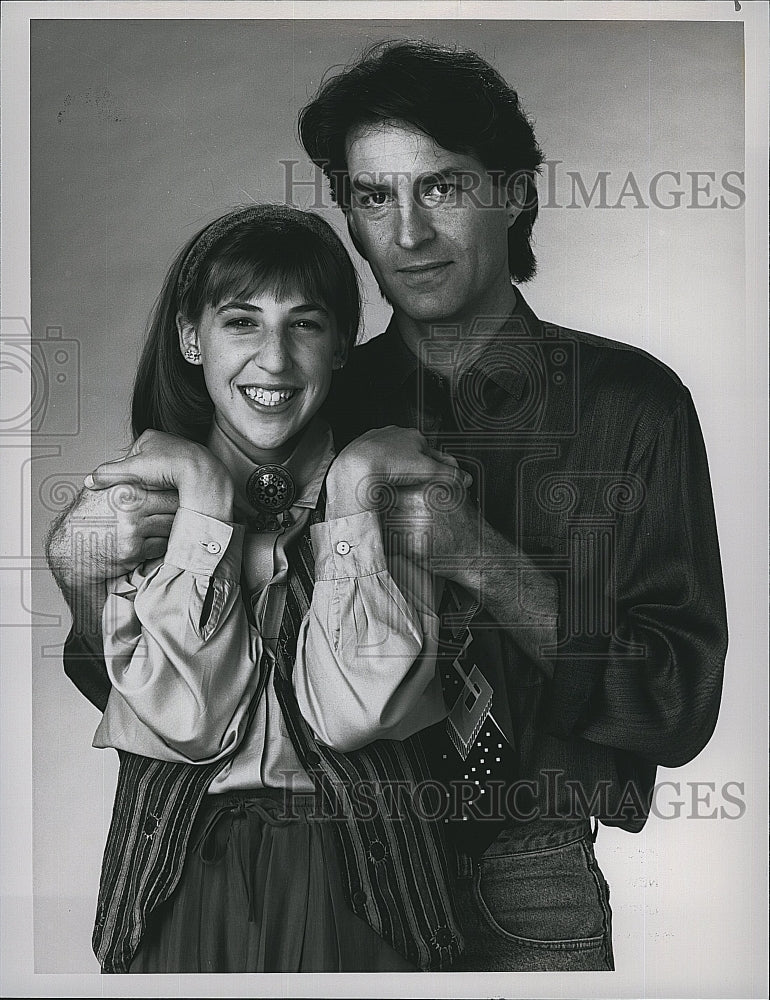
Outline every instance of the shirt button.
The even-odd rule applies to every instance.
[[[367,897],[366,893],[363,890],[359,889],[352,894],[352,903],[357,907],[362,907],[366,903]]]
[[[214,555],[220,553],[221,549],[221,545],[217,542],[212,541],[206,544],[206,550],[210,553]]]
[[[343,555],[347,555],[350,551],[351,546],[349,542],[343,540],[336,543],[336,550],[338,554]]]

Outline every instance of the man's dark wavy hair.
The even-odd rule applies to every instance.
[[[534,179],[544,158],[530,122],[521,107],[517,94],[494,68],[474,52],[418,40],[388,41],[370,46],[357,62],[323,82],[316,96],[300,113],[298,125],[300,139],[312,161],[323,170],[329,181],[333,198],[344,211],[350,206],[349,183],[346,167],[346,138],[357,127],[385,122],[404,123],[429,136],[446,150],[475,156],[492,174],[502,178],[523,178],[526,183],[525,207],[509,231],[509,269],[513,279],[522,283],[534,275],[536,266],[530,235],[539,209]]]

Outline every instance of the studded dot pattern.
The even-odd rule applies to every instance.
[[[450,799],[449,815],[444,821],[457,845],[474,854],[479,844],[488,845],[503,823],[489,821],[490,808],[496,813],[495,798],[490,796],[492,789],[491,782],[508,784],[515,779],[515,749],[504,735],[488,710],[481,716],[478,732],[470,746],[464,761],[458,747],[459,740],[450,738],[450,724],[433,727],[427,746],[432,774],[451,788],[458,783],[470,783],[474,790],[472,801],[462,801],[463,796],[446,792],[445,797]],[[460,698],[472,699],[473,695],[463,677],[469,678],[476,666],[473,641],[457,656],[457,647],[452,648],[442,634],[439,666],[444,696],[448,707],[453,708]]]

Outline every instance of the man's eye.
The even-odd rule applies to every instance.
[[[457,185],[450,182],[434,182],[424,188],[421,195],[421,199],[424,204],[433,205],[442,203],[453,197],[457,189]]]
[[[376,208],[383,207],[389,202],[389,195],[385,192],[371,192],[358,194],[358,203],[364,208]]]

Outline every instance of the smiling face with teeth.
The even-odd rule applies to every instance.
[[[216,306],[206,306],[198,324],[178,322],[181,351],[198,350],[200,357],[191,363],[202,364],[206,386],[215,408],[215,419],[221,430],[257,463],[283,462],[292,451],[296,437],[318,410],[328,394],[333,370],[343,357],[345,347],[334,318],[324,305],[297,293],[279,300],[271,293],[260,293],[249,298],[223,302]]]

